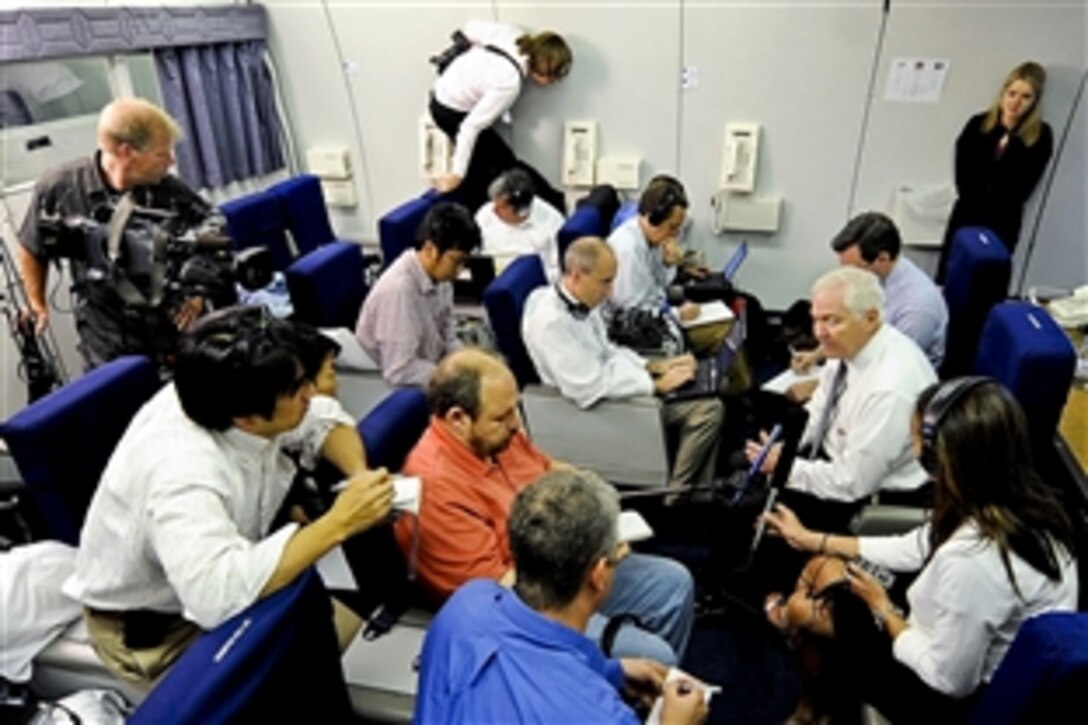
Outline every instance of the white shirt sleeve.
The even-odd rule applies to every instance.
[[[0,677],[13,682],[27,682],[32,677],[33,659],[71,624],[79,619],[83,609],[80,602],[62,593],[63,582],[75,571],[76,548],[56,541],[42,541],[16,547],[6,552],[0,552],[0,633]]]
[[[297,529],[297,525],[289,524],[259,541],[251,541],[239,532],[221,498],[222,493],[212,485],[195,482],[164,481],[149,496],[146,514],[150,522],[149,530],[150,542],[184,610],[183,615],[204,629],[211,629],[258,600],[261,591],[278,566],[285,546]]]
[[[903,534],[888,536],[863,536],[858,538],[859,554],[862,558],[894,571],[903,572],[918,572],[924,564],[929,551],[930,524],[927,523]]]
[[[603,398],[620,398],[653,394],[653,381],[645,366],[645,360],[632,351],[611,345],[603,339],[603,323],[598,319],[575,320],[567,313],[547,314],[551,310],[542,310],[542,314],[531,314],[527,311],[522,330],[527,349],[543,381],[558,387],[563,395],[581,408],[589,408]],[[537,303],[548,304],[552,301],[537,299]],[[547,289],[547,294],[556,294]]]
[[[520,79],[511,65],[511,74],[509,78],[489,88],[473,106],[461,123],[456,139],[451,172],[463,177],[467,171],[479,133],[490,126],[503,114],[509,110],[517,99],[520,91]],[[499,58],[500,62],[509,64],[505,59]]]
[[[316,395],[311,400],[307,412],[299,426],[280,437],[281,446],[298,448],[301,452],[302,463],[311,468],[316,462],[329,432],[337,425],[343,425],[354,428],[355,422],[336,399],[323,395]]]
[[[1006,582],[997,581],[970,556],[955,554],[934,557],[929,566],[936,567],[937,584],[931,588],[933,599],[925,603],[932,625],[926,629],[911,624],[894,640],[893,651],[895,658],[910,668],[930,687],[953,696],[964,696],[971,693],[981,679],[986,652],[998,627],[1009,618],[1010,600]]]
[[[902,455],[904,442],[910,441],[910,422],[914,406],[906,397],[889,392],[876,391],[865,400],[849,425],[841,432],[845,437],[842,454],[831,461],[815,460],[796,460],[792,469],[788,487],[828,499],[843,501],[857,501],[873,494],[879,489],[881,482]],[[839,435],[838,426],[833,426],[828,435]],[[818,411],[814,403],[812,417],[817,418]]]
[[[617,271],[610,300],[617,308],[658,308],[664,298],[664,287],[669,277],[663,265],[654,259],[660,255],[659,249],[650,249],[638,226],[638,216],[615,229],[609,240],[617,259]]]

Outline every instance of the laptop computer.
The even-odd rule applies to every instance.
[[[691,302],[702,303],[717,300],[727,301],[732,300],[735,294],[734,285],[732,280],[748,255],[749,247],[747,241],[742,241],[726,263],[721,273],[711,273],[700,279],[692,279],[684,284],[683,293],[686,300]]]
[[[493,257],[482,255],[472,255],[467,259],[464,267],[454,281],[454,300],[456,304],[481,304],[485,290],[496,277],[496,264]]]
[[[748,255],[749,247],[747,241],[742,241],[741,243],[727,262],[722,271],[722,276],[725,281],[731,283],[735,275],[745,260]]]
[[[721,388],[736,355],[746,337],[746,317],[743,311],[734,319],[731,329],[717,354],[711,357],[698,360],[695,377],[685,385],[662,396],[665,401],[686,400],[720,395]]]

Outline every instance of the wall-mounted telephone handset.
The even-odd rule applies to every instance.
[[[596,124],[592,122],[566,122],[564,129],[563,181],[566,186],[592,186],[594,182],[594,174],[597,154],[596,147]]]
[[[436,126],[430,118],[425,116],[420,118],[419,135],[419,161],[421,176],[430,179],[449,173],[452,166],[452,159],[453,145],[443,131]]]
[[[758,161],[759,124],[749,124],[731,123],[726,125],[724,138],[720,186],[724,189],[737,192],[752,192],[755,187],[755,178]]]

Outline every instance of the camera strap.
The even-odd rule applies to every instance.
[[[125,231],[137,205],[131,192],[126,192],[119,200],[108,223],[107,255],[110,265],[110,274],[117,293],[127,305],[154,307],[161,303],[166,282],[166,271],[164,262],[166,251],[166,236],[157,228],[152,239],[153,244],[149,294],[145,295],[136,286],[121,267],[121,246]]]
[[[130,192],[125,192],[116,205],[108,223],[107,252],[109,261],[115,266],[121,257],[121,242],[125,230],[131,217],[137,206],[133,196]]]

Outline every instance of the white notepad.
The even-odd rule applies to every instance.
[[[693,320],[680,320],[677,309],[673,309],[682,328],[687,329],[704,325],[718,323],[733,320],[735,316],[731,309],[723,302],[719,300],[698,304],[699,313]]]
[[[654,533],[652,529],[642,516],[637,511],[629,510],[620,513],[617,525],[619,540],[627,542],[635,542],[647,539],[652,537]]]
[[[393,476],[392,484],[394,488],[394,496],[392,504],[392,508],[396,511],[418,514],[421,494],[421,480],[417,477]],[[348,485],[349,481],[345,479],[332,486],[332,492],[340,492]]]
[[[785,395],[789,388],[797,383],[818,380],[822,368],[813,365],[807,372],[799,374],[788,368],[784,372],[765,383],[762,387],[764,391],[778,394]]]
[[[667,683],[682,678],[692,681],[702,687],[703,691],[704,702],[708,705],[711,697],[721,691],[720,686],[706,684],[677,668],[673,667],[669,671],[665,681]],[[646,725],[660,725],[661,719],[661,715],[664,703],[663,698],[659,696],[655,701],[647,720],[645,721]]]

